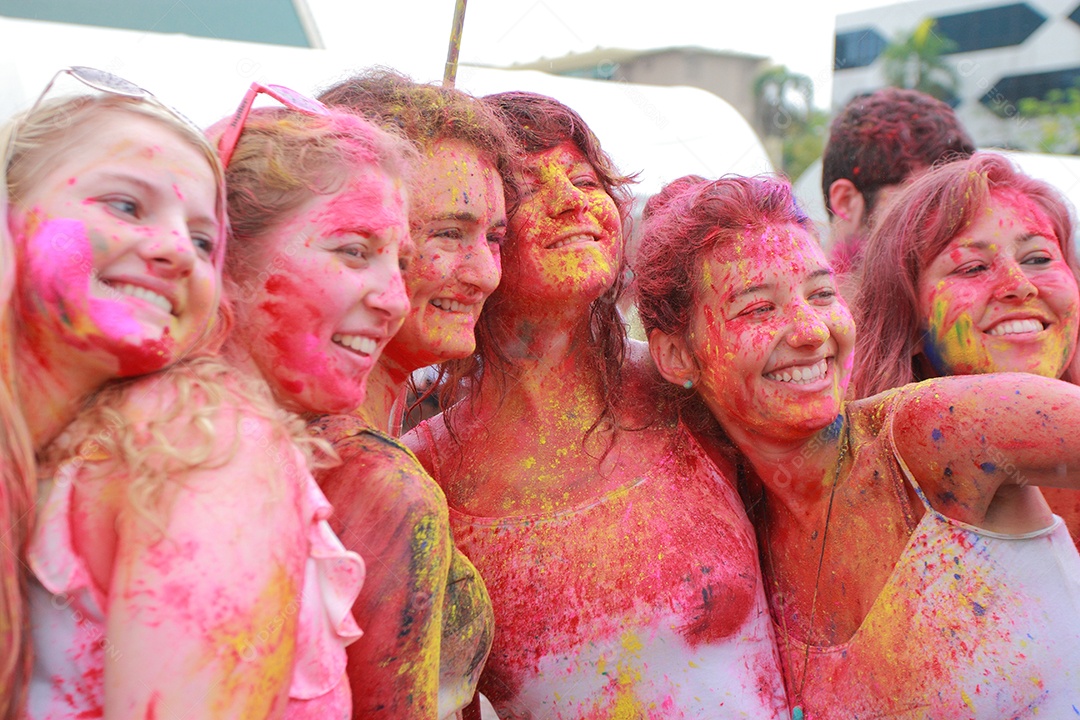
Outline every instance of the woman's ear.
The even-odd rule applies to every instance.
[[[683,337],[669,335],[657,329],[653,329],[649,334],[649,349],[655,365],[662,376],[671,383],[688,388],[693,386],[698,381],[699,371],[692,351]]]

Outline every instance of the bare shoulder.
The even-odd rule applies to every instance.
[[[343,523],[365,522],[377,516],[382,524],[391,516],[434,519],[437,524],[448,523],[446,500],[442,491],[407,446],[395,439],[371,430],[361,429],[334,442],[334,448],[341,460],[339,465],[319,471],[315,478],[335,509],[334,518]]]

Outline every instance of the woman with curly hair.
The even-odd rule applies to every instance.
[[[785,702],[751,528],[733,486],[686,427],[673,421],[652,393],[654,379],[642,344],[629,342],[616,308],[625,269],[623,227],[629,209],[628,178],[618,172],[578,113],[550,98],[517,91],[484,98],[501,112],[526,152],[525,169],[510,198],[511,212],[502,254],[503,278],[482,314],[477,354],[451,377],[450,394],[464,381],[463,400],[415,430],[413,447],[447,494],[455,541],[482,573],[491,593],[496,623],[494,645],[479,686],[503,718],[672,718],[779,717]]]

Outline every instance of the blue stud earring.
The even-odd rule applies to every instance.
[[[684,381],[683,386],[684,388],[690,390],[693,386],[693,381],[689,379],[688,379]]]

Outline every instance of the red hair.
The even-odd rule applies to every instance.
[[[930,167],[949,158],[970,156],[975,150],[975,145],[949,105],[919,91],[889,87],[853,98],[832,122],[828,141],[823,155],[822,186],[826,208],[831,216],[833,212],[829,202],[829,189],[835,180],[848,179],[864,197],[867,216],[872,213],[880,187],[901,183],[917,170]]]
[[[770,176],[748,177],[731,176],[712,181],[696,176],[684,176],[666,186],[645,205],[642,236],[634,267],[634,281],[640,317],[647,334],[656,330],[668,335],[687,337],[695,308],[699,304],[704,260],[718,247],[733,242],[741,234],[771,227],[794,224],[816,237],[812,221],[798,205],[791,187],[785,179]],[[664,389],[685,419],[695,420],[701,411],[692,411],[696,393],[665,382]]]
[[[1052,186],[1021,173],[1006,157],[991,153],[978,153],[968,159],[940,166],[920,177],[895,195],[876,222],[865,246],[863,270],[852,310],[858,330],[852,389],[855,398],[867,397],[908,383],[925,379],[914,355],[924,331],[924,320],[919,313],[918,288],[923,272],[948,245],[950,241],[972,224],[991,199],[991,193],[1006,190],[1021,194],[1032,201],[1047,217],[1068,265],[1080,284],[1080,272],[1073,244],[1074,222],[1068,204]],[[1070,367],[1061,379],[1076,383],[1076,372]]]

